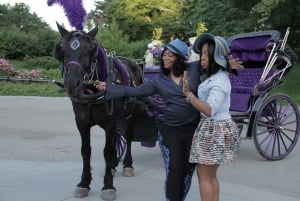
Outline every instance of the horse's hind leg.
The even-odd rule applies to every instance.
[[[90,184],[92,179],[91,174],[91,169],[90,162],[91,154],[90,135],[90,127],[84,128],[80,128],[82,127],[78,126],[79,131],[80,131],[82,145],[81,143],[81,153],[83,161],[83,168],[82,172],[81,181],[78,183],[76,188],[74,192],[74,197],[80,198],[88,196],[88,192],[90,191]]]

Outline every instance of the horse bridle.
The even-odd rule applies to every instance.
[[[80,38],[83,37],[90,39],[90,40],[92,47],[92,49],[96,52],[93,52],[89,62],[90,64],[90,73],[86,72],[83,68],[79,61],[73,60],[69,61],[65,66],[63,63],[62,70],[63,78],[65,77],[68,71],[68,68],[72,65],[76,66],[80,71],[83,76],[83,81],[84,85],[87,85],[94,84],[94,82],[93,78],[99,79],[99,75],[97,70],[96,67],[97,63],[98,47],[97,49],[98,44],[95,41],[95,39],[87,35],[80,31],[78,31],[73,33],[71,38],[71,40],[74,36],[75,38],[71,44],[70,43],[70,48],[75,51],[76,50],[80,47]]]
[[[68,67],[73,66],[79,69],[81,74],[83,77],[83,84],[86,86],[95,84],[95,80],[99,80],[100,75],[97,69],[98,55],[98,48],[99,46],[95,38],[88,35],[81,31],[77,31],[73,33],[72,34],[69,40],[72,40],[75,36],[75,39],[71,42],[70,47],[72,50],[76,51],[80,46],[80,39],[83,37],[88,38],[91,44],[93,52],[91,54],[89,64],[90,68],[90,72],[86,72],[86,71],[78,60],[73,60],[75,59],[68,61],[65,65],[64,58],[62,61],[61,72],[63,79],[65,78],[68,72]],[[100,91],[93,94],[81,94],[81,96],[77,98],[72,98],[71,97],[72,101],[91,104],[91,102],[96,102],[94,103],[103,102],[104,98],[104,92]],[[86,89],[90,92],[92,92],[90,90]],[[59,43],[57,46],[60,47]],[[66,41],[63,42],[66,43]]]

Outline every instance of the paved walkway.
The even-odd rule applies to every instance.
[[[92,157],[93,177],[90,194],[87,198],[76,199],[71,196],[79,180],[82,166],[80,152],[80,138],[75,126],[71,105],[67,98],[12,97],[0,97],[0,139],[1,143],[0,150],[0,201],[100,201],[104,167],[102,152],[104,144],[104,135],[102,130],[96,127],[92,129]],[[234,164],[222,166],[219,172],[219,177],[221,188],[221,194],[220,201],[300,201],[300,170],[300,145],[296,146],[292,153],[286,158],[280,161],[267,161],[260,157],[256,150],[252,140],[243,140],[238,160]],[[133,155],[135,171],[135,177],[127,178],[121,176],[121,166],[118,167],[114,182],[117,189],[117,200],[124,201],[163,201],[163,191],[164,171],[162,159],[158,146],[151,148],[142,147],[139,142],[134,142],[133,147]],[[186,201],[200,201],[198,190],[197,178],[194,174],[192,186]]]

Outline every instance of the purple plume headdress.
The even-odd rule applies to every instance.
[[[48,6],[51,6],[56,3],[61,5],[63,8],[66,16],[69,22],[72,27],[75,27],[76,30],[83,30],[87,18],[87,14],[83,6],[82,0],[48,0],[47,2]]]

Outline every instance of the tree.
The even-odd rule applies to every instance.
[[[216,35],[227,37],[240,33],[254,31],[253,25],[255,22],[255,15],[251,15],[251,7],[241,8],[237,8],[235,5],[235,1],[213,0],[209,1],[201,0],[189,0],[189,4],[193,6],[189,6],[190,12],[185,12],[185,16],[182,17],[186,22],[186,24],[190,24],[191,29],[189,30],[188,35],[191,37],[196,35],[197,26],[199,22],[204,22],[209,32],[211,32]]]
[[[29,57],[46,56],[52,56],[55,42],[58,40],[58,34],[51,29],[49,25],[41,20],[35,13],[31,14],[29,8],[29,6],[23,3],[19,3],[12,7],[9,5],[0,5],[0,56],[11,59],[22,59],[27,56]]]
[[[172,36],[180,36],[182,32],[177,30],[182,27],[180,24],[181,9],[184,1],[180,0],[175,1],[173,0],[167,0],[163,1],[157,0],[126,0],[122,1],[116,0],[106,0],[104,3],[100,4],[101,10],[102,8],[104,13],[103,15],[107,24],[111,23],[113,19],[114,19],[124,33],[129,36],[129,41],[135,41],[142,40],[146,38],[150,39],[152,35],[152,31],[156,28],[162,27],[164,31],[162,38],[169,41]]]
[[[281,33],[285,33],[287,27],[291,27],[291,32],[289,38],[290,45],[300,54],[300,21],[298,20],[300,17],[300,0],[262,0],[256,4],[254,8],[255,12],[259,15],[259,19],[258,24],[261,30],[271,29],[275,29],[281,31]]]

